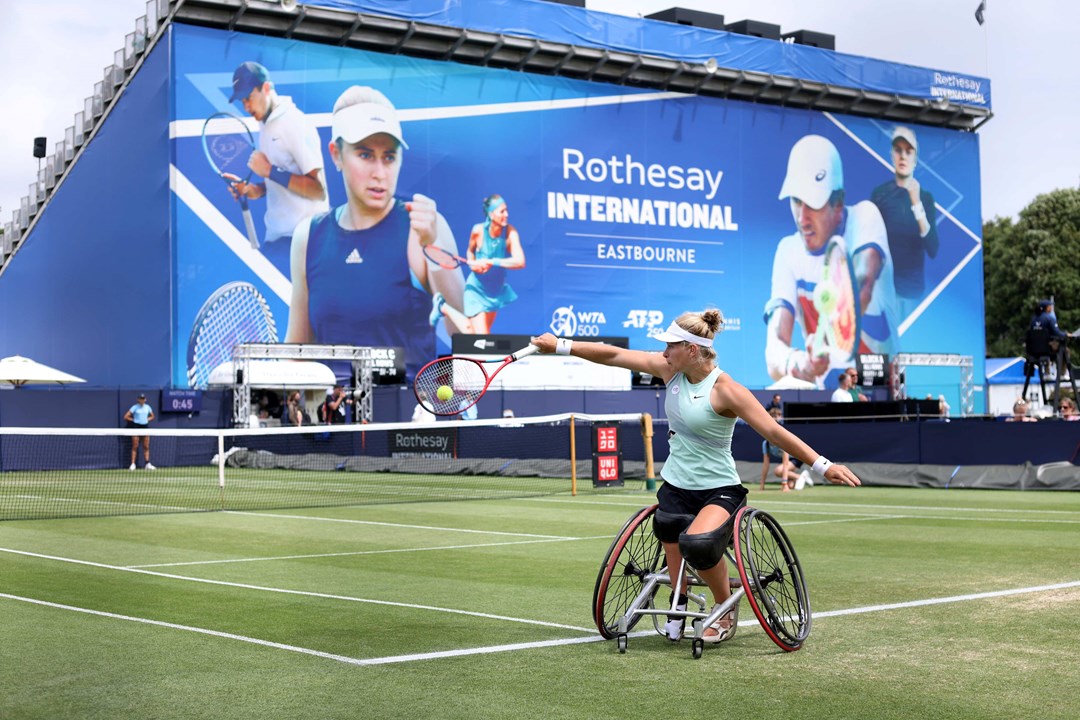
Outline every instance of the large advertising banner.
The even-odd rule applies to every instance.
[[[224,348],[241,339],[403,347],[409,374],[449,347],[452,333],[556,334],[569,337],[628,336],[632,349],[663,349],[653,338],[683,312],[719,307],[726,321],[717,345],[720,365],[747,386],[833,387],[835,376],[860,353],[945,352],[974,355],[980,377],[984,352],[978,144],[973,134],[833,114],[644,90],[175,25],[173,150],[174,242],[176,262],[174,384],[199,385]]]

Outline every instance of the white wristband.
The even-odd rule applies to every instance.
[[[570,355],[572,344],[572,340],[565,338],[558,338],[555,351],[556,355]]]
[[[912,211],[917,221],[924,221],[927,217],[924,205],[920,202],[912,206]]]
[[[816,479],[824,479],[826,471],[833,463],[824,456],[819,456],[812,465],[811,471],[815,478]]]

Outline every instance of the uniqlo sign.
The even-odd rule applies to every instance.
[[[615,487],[623,485],[622,461],[620,435],[620,425],[616,422],[598,423],[593,425],[592,437],[593,481],[594,487]]]

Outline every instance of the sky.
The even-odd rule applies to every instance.
[[[675,6],[715,13],[720,6],[727,22],[750,19],[779,24],[784,32],[803,29],[833,34],[839,52],[991,78],[994,117],[980,129],[983,218],[1016,216],[1036,195],[1080,183],[1080,133],[1075,132],[1080,103],[1073,76],[1080,57],[1075,31],[1080,25],[1080,3],[1076,0],[987,0],[986,25],[980,26],[973,16],[979,0],[905,0],[901,3],[868,0],[586,0],[589,10],[640,17]],[[140,15],[145,14],[145,0],[2,0],[4,22],[0,23],[0,85],[8,107],[0,130],[0,223],[7,222],[36,175],[37,162],[32,153],[34,137],[46,136],[50,153],[78,111]]]

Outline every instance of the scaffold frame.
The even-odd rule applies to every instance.
[[[973,357],[969,355],[934,353],[899,353],[893,357],[890,367],[890,384],[892,400],[906,399],[906,369],[912,366],[935,367],[959,367],[960,375],[961,416],[966,417],[974,414],[974,366]]]
[[[314,361],[327,360],[350,361],[352,369],[352,388],[354,403],[354,421],[359,422],[371,422],[373,418],[373,354],[376,348],[361,346],[272,343],[247,343],[234,346],[232,357],[235,375],[233,389],[233,425],[239,427],[248,424],[252,410],[250,377],[250,362],[254,360],[303,360]]]

